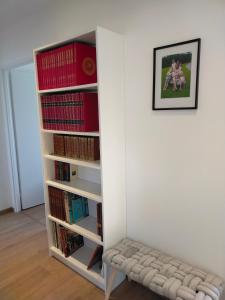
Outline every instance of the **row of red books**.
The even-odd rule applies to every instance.
[[[38,80],[39,84],[39,90],[58,88],[93,83],[97,83],[96,58],[96,49],[94,46],[82,43],[75,42],[56,48],[47,51],[39,52],[36,57],[37,67]]]
[[[78,136],[53,134],[54,153],[55,155],[68,157],[85,160],[90,160],[92,161],[101,159],[100,158],[100,154],[99,137]]]
[[[67,131],[79,131],[83,132],[88,131],[99,131],[98,108],[98,97],[96,92],[81,92],[79,93],[67,93],[63,94],[43,95],[41,97],[42,116],[44,129],[60,130]]]

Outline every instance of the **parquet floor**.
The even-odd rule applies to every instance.
[[[48,256],[47,241],[45,225],[44,208],[42,205],[17,214],[13,213],[9,213],[0,217],[0,300],[96,300],[104,300],[104,293],[84,278],[74,272],[55,259]],[[112,293],[111,299],[118,300],[146,300],[160,300],[161,298],[135,283],[125,282]]]

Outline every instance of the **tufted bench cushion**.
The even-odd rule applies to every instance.
[[[198,269],[175,258],[167,255],[157,250],[151,248],[139,242],[134,241],[130,239],[124,239],[114,247],[107,250],[103,256],[103,261],[114,268],[126,274],[131,279],[145,286],[155,292],[172,300],[218,300],[223,292],[224,284],[223,280],[219,277],[213,274],[208,273],[202,270]]]

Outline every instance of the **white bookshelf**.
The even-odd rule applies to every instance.
[[[98,78],[97,83],[47,90],[39,90],[37,85],[37,96],[39,108],[40,122],[40,129],[43,164],[46,210],[46,220],[48,236],[49,250],[50,254],[83,276],[102,289],[105,289],[107,280],[107,270],[104,264],[101,270],[97,265],[88,271],[87,266],[94,249],[98,245],[102,245],[105,250],[119,241],[126,236],[125,175],[124,98],[124,42],[122,36],[97,26],[96,30],[73,37],[34,50],[34,58],[36,63],[36,54],[43,51],[56,47],[61,46],[73,41],[81,41],[96,45],[97,59],[97,70]],[[99,121],[99,132],[80,132],[51,130],[43,129],[42,123],[41,106],[40,101],[41,95],[61,92],[76,91],[83,91],[81,90],[98,91]],[[55,217],[51,216],[49,207],[48,190],[49,185],[53,187],[88,198],[89,208],[90,215],[75,224],[70,224]],[[100,161],[88,161],[66,157],[58,156],[53,154],[53,134],[60,134],[100,137]],[[52,229],[52,222],[59,224],[83,236],[85,245],[70,256],[66,258],[62,252],[56,248],[53,242]],[[77,175],[69,182],[54,180],[54,161],[59,161],[68,163],[77,167]],[[96,223],[96,211],[93,209],[98,202],[102,203],[103,235],[103,241],[97,233]],[[122,276],[117,277],[117,285],[125,278]]]

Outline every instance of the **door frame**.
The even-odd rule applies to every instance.
[[[17,154],[16,149],[15,134],[13,118],[12,103],[11,92],[10,73],[10,69],[8,70],[3,70],[2,73],[3,90],[4,94],[2,104],[3,102],[3,114],[7,117],[5,118],[6,130],[6,136],[8,140],[7,150],[8,154],[8,158],[10,170],[10,179],[9,177],[10,185],[11,199],[13,207],[15,212],[20,212],[22,208],[21,203],[20,195],[19,178],[17,162]]]
[[[2,105],[4,118],[5,128],[5,135],[7,143],[6,148],[7,146],[7,155],[10,175],[9,182],[11,197],[11,201],[15,212],[20,212],[22,209],[21,197],[20,188],[18,167],[18,163],[16,143],[16,138],[13,118],[12,97],[11,82],[10,75],[10,71],[15,68],[29,64],[34,62],[31,59],[30,61],[22,63],[18,65],[11,66],[7,69],[2,69],[0,74],[1,78],[1,83],[2,87],[1,91]]]

